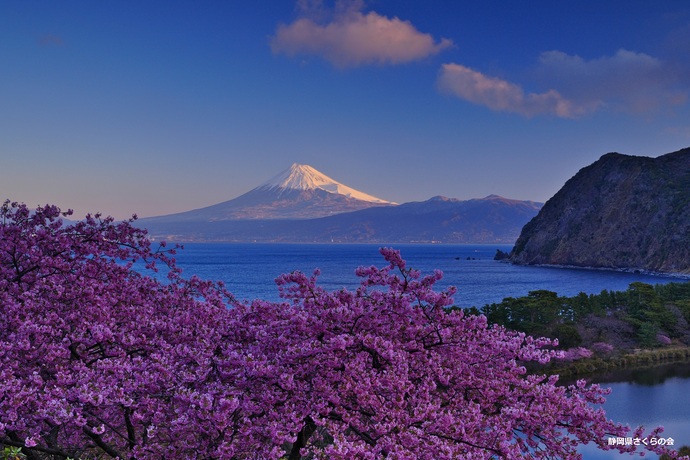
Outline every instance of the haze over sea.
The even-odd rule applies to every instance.
[[[652,284],[678,281],[678,278],[637,273],[552,267],[517,266],[492,260],[497,250],[510,251],[511,245],[490,244],[484,245],[404,244],[392,246],[400,250],[409,267],[421,270],[424,275],[436,269],[443,271],[444,277],[438,287],[456,286],[455,304],[462,307],[481,306],[494,302],[500,302],[503,298],[527,295],[532,290],[544,289],[556,292],[560,295],[573,296],[581,292],[597,294],[604,290],[625,290],[634,280]],[[194,274],[204,279],[224,281],[228,290],[241,300],[260,299],[279,301],[278,291],[274,281],[280,274],[298,270],[310,275],[317,267],[321,271],[319,284],[326,289],[356,288],[359,282],[354,273],[358,266],[383,266],[384,262],[378,251],[381,246],[374,244],[311,244],[189,243],[175,256],[186,277]]]

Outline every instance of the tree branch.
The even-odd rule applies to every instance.
[[[126,457],[115,449],[115,448],[104,442],[100,435],[96,434],[87,427],[85,425],[82,430],[89,438],[93,440],[95,444],[103,450],[107,454],[114,458],[118,458],[123,460],[128,457]]]
[[[316,429],[316,425],[311,417],[307,416],[305,420],[305,424],[298,434],[296,440],[293,445],[288,457],[288,460],[300,460],[300,450],[307,445],[308,440]]]

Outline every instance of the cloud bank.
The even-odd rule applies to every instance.
[[[563,93],[574,99],[587,103],[597,103],[601,106],[629,113],[646,113],[653,112],[661,108],[684,104],[687,100],[688,92],[687,82],[684,83],[673,66],[666,62],[646,54],[621,49],[612,56],[606,56],[590,60],[586,60],[578,56],[569,55],[560,51],[551,51],[540,54],[537,76],[549,84],[556,84]]]
[[[566,118],[577,118],[595,111],[606,109],[636,114],[651,113],[660,109],[686,104],[690,87],[679,74],[674,67],[657,58],[644,54],[621,49],[613,55],[588,60],[559,51],[550,51],[542,53],[533,74],[538,83],[549,89],[544,92],[528,93],[518,84],[483,74],[476,70],[455,63],[443,64],[436,84],[441,91],[493,110],[517,113],[529,117],[540,115],[548,115]]]
[[[309,17],[303,17],[287,25],[280,25],[271,41],[272,51],[277,54],[284,54],[289,56],[308,55],[320,56],[340,68],[372,64],[386,65],[401,64],[422,59],[436,54],[453,45],[450,40],[444,39],[437,41],[429,34],[421,33],[408,21],[382,16],[374,12],[364,14],[356,8],[337,9],[330,21],[323,23]]]
[[[648,114],[686,104],[690,90],[687,65],[670,62],[642,53],[621,49],[612,55],[589,59],[556,50],[544,52],[524,75],[530,79],[524,83],[535,90],[530,91],[523,88],[522,84],[485,74],[478,70],[453,62],[442,65],[436,83],[440,91],[492,110],[519,114],[526,117],[551,116],[562,118],[579,118],[597,111],[605,110],[636,114]],[[318,56],[341,68],[373,64],[382,65],[395,65],[428,58],[454,45],[450,39],[437,40],[430,34],[421,32],[409,21],[383,16],[375,12],[364,12],[364,0],[336,0],[333,9],[325,8],[322,0],[296,0],[300,17],[291,23],[279,25],[270,43],[273,53],[291,56]]]
[[[541,93],[526,93],[520,86],[498,78],[488,76],[467,67],[453,63],[442,65],[437,83],[440,90],[466,100],[475,104],[482,105],[496,111],[514,112],[529,117],[546,114],[567,118],[575,118],[597,108],[577,104],[563,97],[559,92],[552,90]]]

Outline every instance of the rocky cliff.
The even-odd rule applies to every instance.
[[[655,158],[630,156],[617,153],[606,154],[593,164],[582,169],[563,186],[542,208],[538,215],[525,225],[511,253],[511,260],[518,264],[549,264],[621,269],[639,269],[660,272],[690,273],[690,147]]]

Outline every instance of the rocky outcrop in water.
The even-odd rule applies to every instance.
[[[619,269],[636,269],[661,272],[690,274],[690,147],[655,158],[630,156],[617,153],[606,154],[593,164],[582,169],[573,177],[546,203],[538,214],[523,229],[511,253],[511,261],[518,264],[546,264]]]

